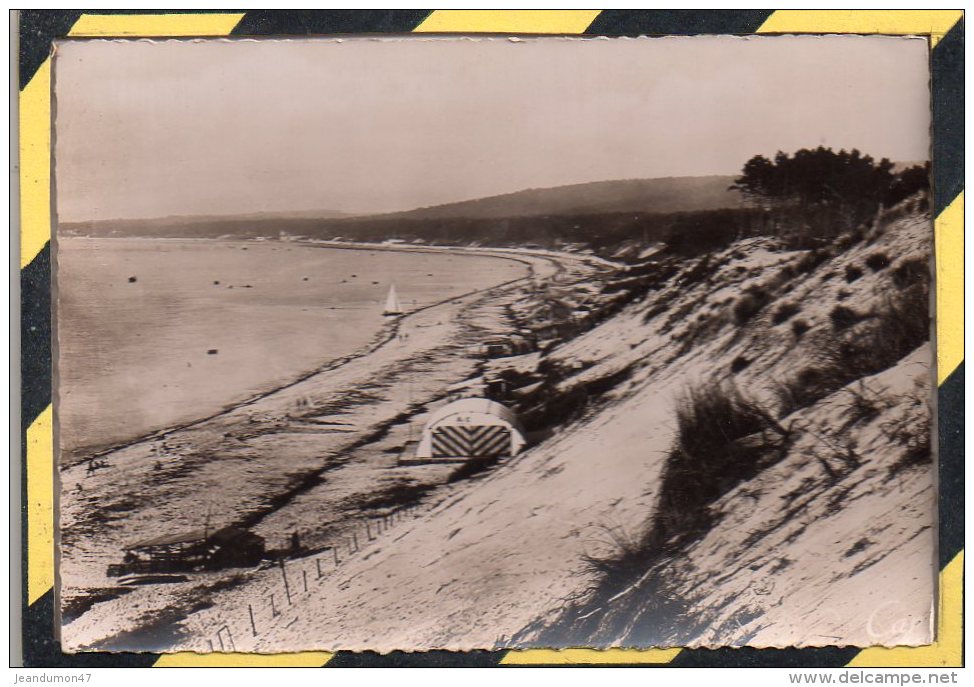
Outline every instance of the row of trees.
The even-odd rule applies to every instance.
[[[747,161],[731,188],[739,191],[756,207],[768,212],[776,226],[787,227],[811,238],[826,239],[870,221],[881,207],[889,207],[929,186],[929,165],[912,167],[896,174],[894,164],[886,158],[877,160],[856,150],[836,152],[821,146],[815,149],[802,149],[790,155],[779,151],[772,160],[758,154]]]

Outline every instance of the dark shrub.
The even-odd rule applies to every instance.
[[[921,402],[912,407],[912,412],[898,419],[883,423],[882,429],[893,442],[904,448],[904,452],[898,460],[889,466],[887,480],[893,478],[902,472],[911,469],[932,464],[933,456],[931,449],[931,413],[929,407]]]
[[[762,287],[751,287],[745,291],[744,295],[735,303],[733,310],[734,318],[738,325],[742,325],[751,319],[763,309],[768,302],[770,298],[767,292]]]
[[[798,339],[802,336],[810,329],[810,325],[806,321],[802,319],[798,319],[793,321],[791,325],[794,334]]]
[[[848,428],[862,422],[871,420],[880,414],[883,406],[880,398],[869,389],[861,380],[857,386],[849,386],[844,389],[849,398],[846,407],[844,428]]]
[[[685,272],[681,281],[681,285],[686,286],[696,284],[713,274],[716,270],[718,266],[711,266],[711,259],[710,255],[706,255],[695,263],[693,267]]]
[[[863,315],[845,306],[839,305],[834,307],[830,313],[830,317],[834,329],[838,331],[843,330],[855,324],[864,319]]]
[[[819,248],[808,252],[795,264],[795,270],[800,274],[806,274],[812,271],[832,256],[830,250]]]
[[[884,205],[889,208],[922,190],[925,198],[930,189],[930,162],[922,166],[918,165],[906,169],[896,175],[884,199]]]
[[[781,268],[776,277],[777,282],[782,284],[789,281],[798,275],[798,272],[793,264],[788,264]]]
[[[776,391],[780,404],[780,412],[785,415],[811,404],[855,380],[886,370],[928,340],[930,332],[929,284],[919,283],[889,297],[870,319],[869,325],[858,328],[844,337],[825,342],[815,354],[815,363],[805,368],[794,378],[779,384]],[[862,317],[850,310],[858,318]]]
[[[786,433],[768,413],[753,401],[745,397],[734,387],[714,385],[689,390],[680,401],[677,411],[677,435],[664,467],[656,513],[653,524],[653,538],[661,545],[674,537],[692,536],[709,525],[707,506],[741,482],[754,476],[771,456],[779,458]]]
[[[868,330],[865,337],[855,341],[861,348],[862,365],[869,375],[887,368],[924,343],[929,340],[931,323],[930,308],[929,276],[928,281],[917,283],[887,298],[877,313],[875,326]]]
[[[930,268],[928,258],[909,258],[899,263],[890,274],[893,283],[900,289],[904,289],[914,284],[926,282],[929,283],[930,279]]]
[[[774,325],[780,324],[786,321],[796,314],[801,310],[800,306],[793,302],[785,302],[780,304],[771,317]]]
[[[719,332],[727,320],[723,317],[703,314],[688,325],[679,339],[682,341],[679,354],[682,355],[692,349],[693,346],[712,337]]]
[[[862,241],[865,235],[864,227],[860,226],[842,235],[836,240],[835,244],[838,249],[843,251]]]
[[[731,373],[737,373],[747,368],[751,363],[753,361],[743,356],[738,356],[731,363]]]
[[[763,283],[763,288],[772,293],[776,293],[790,286],[793,279],[797,276],[793,266],[788,265],[775,273]]]
[[[848,298],[851,294],[850,290],[845,289],[841,289],[837,292],[836,299],[839,301],[843,301]]]
[[[779,416],[784,417],[798,410],[813,404],[844,385],[845,381],[839,369],[827,363],[805,367],[794,377],[777,384],[774,391],[779,403]]]
[[[848,283],[852,283],[862,277],[864,271],[859,267],[851,264],[846,266],[845,271],[845,278]]]
[[[890,261],[885,252],[877,252],[868,256],[865,261],[866,266],[875,272],[877,272],[889,266]]]

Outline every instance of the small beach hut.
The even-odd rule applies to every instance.
[[[513,411],[500,403],[484,398],[463,398],[444,406],[432,414],[425,426],[415,455],[417,459],[446,460],[464,460],[480,458],[514,456],[525,447],[524,433]]]
[[[491,338],[483,342],[478,348],[478,353],[481,357],[490,359],[525,354],[533,351],[533,347],[530,341],[525,337],[517,334]]]

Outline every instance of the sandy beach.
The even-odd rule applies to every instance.
[[[528,275],[528,264],[499,253],[488,255],[471,251],[392,250],[383,246],[262,241],[89,238],[61,237],[56,252],[60,281],[71,285],[58,300],[58,421],[63,460],[207,416],[350,356],[383,336],[382,303],[391,284],[397,284],[408,312],[451,297]]]
[[[486,336],[509,332],[512,324],[505,315],[504,307],[531,290],[533,281],[578,280],[596,270],[585,258],[524,255],[516,258],[530,267],[530,276],[434,303],[387,324],[373,345],[272,392],[258,396],[208,418],[98,454],[107,466],[90,472],[87,461],[65,466],[61,472],[61,596],[69,620],[80,611],[88,611],[64,629],[71,646],[84,646],[103,639],[152,623],[154,613],[195,606],[206,588],[238,573],[203,573],[184,583],[142,587],[114,599],[85,608],[100,592],[117,586],[105,573],[109,565],[118,561],[125,545],[160,534],[243,523],[267,538],[268,548],[285,546],[291,533],[298,532],[305,547],[321,548],[355,523],[357,514],[386,490],[442,483],[455,465],[396,469],[399,449],[419,428],[430,405],[435,405],[449,385],[470,376],[477,368],[476,346]]]

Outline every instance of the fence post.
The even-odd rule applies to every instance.
[[[287,600],[289,605],[292,605],[291,595],[285,567],[284,560],[282,559],[278,562],[280,562],[280,566],[284,583]]]
[[[269,597],[272,613],[272,617],[276,617],[281,614],[277,609],[274,600],[274,596],[272,592]]]
[[[337,547],[333,547],[332,549],[334,557],[334,559],[336,567],[340,565],[340,559],[339,559]]]
[[[374,539],[370,528],[369,522],[367,519],[365,523],[367,537],[370,542]]]
[[[302,571],[304,590],[306,592],[308,591],[308,587],[307,572],[306,570],[302,570]]]
[[[320,579],[324,576],[321,570],[321,562],[320,558],[316,558],[315,560],[317,572],[317,578],[315,579]]]
[[[252,605],[248,602],[248,609],[250,621],[252,628],[253,637],[257,637],[258,634],[256,626],[255,621]]]
[[[220,642],[221,650],[226,651],[227,647],[223,641],[222,632],[225,630],[227,634],[227,638],[229,646],[229,650],[232,652],[236,652],[235,647],[229,627],[226,624],[220,628],[217,633],[217,638]]]
[[[357,535],[354,531],[352,534],[352,540],[354,544],[355,550],[356,552],[359,551],[359,544],[357,539]]]

